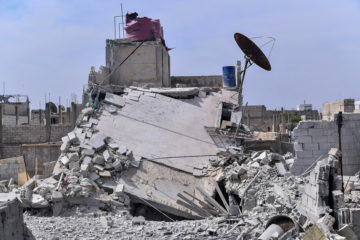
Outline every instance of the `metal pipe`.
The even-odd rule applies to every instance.
[[[114,39],[116,39],[116,18],[118,17],[122,17],[120,16],[114,16]]]
[[[123,29],[122,27],[123,34],[123,38],[125,38],[124,27],[124,20],[123,7],[121,2],[121,11],[122,25]],[[119,31],[119,36],[120,34],[120,29]]]

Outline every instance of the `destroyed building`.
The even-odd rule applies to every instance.
[[[237,67],[234,80],[235,86],[229,88],[220,76],[170,77],[170,58],[160,21],[138,17],[137,13],[127,14],[126,39],[106,40],[106,67],[101,67],[97,72],[92,67],[81,105],[73,104],[71,111],[53,111],[50,102],[46,105],[45,120],[41,108],[33,124],[12,127],[11,132],[1,123],[1,144],[13,143],[16,154],[13,159],[2,159],[9,154],[3,150],[0,162],[0,238],[5,239],[77,239],[293,239],[356,239],[360,238],[359,209],[360,180],[356,140],[360,116],[354,113],[343,114],[342,131],[343,147],[338,141],[336,121],[318,120],[316,111],[303,110],[291,112],[285,116],[284,111],[267,111],[264,106],[243,107],[241,85],[244,79],[244,71]],[[308,116],[295,127],[296,143],[286,142],[279,124],[292,116]],[[250,127],[259,120],[258,132]],[[273,145],[264,145],[264,139],[271,139]],[[36,144],[25,139],[36,137]],[[60,139],[60,143],[49,144]],[[271,69],[270,64],[263,69]],[[295,148],[295,156],[290,152]]]

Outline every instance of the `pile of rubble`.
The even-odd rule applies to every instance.
[[[56,218],[54,224],[66,225],[68,223],[62,217],[69,213],[68,208],[78,207],[76,213],[90,211],[93,215],[86,214],[69,219],[69,221],[87,222],[94,217],[102,224],[104,233],[119,237],[129,237],[144,238],[148,237],[182,239],[191,238],[254,239],[346,239],[357,239],[348,237],[358,235],[360,228],[355,221],[360,213],[360,183],[359,174],[354,176],[345,176],[343,185],[337,173],[338,158],[342,155],[337,149],[331,149],[327,158],[317,160],[300,176],[292,176],[289,171],[294,162],[294,156],[290,153],[283,155],[268,151],[252,151],[230,144],[223,149],[209,143],[203,126],[193,129],[202,131],[198,138],[190,138],[184,134],[180,135],[168,128],[155,126],[150,122],[144,122],[144,116],[132,111],[153,102],[161,102],[166,110],[173,112],[171,98],[162,96],[158,99],[155,93],[128,89],[123,96],[107,93],[103,100],[96,99],[92,104],[98,108],[86,108],[82,110],[74,130],[62,138],[61,155],[56,163],[51,177],[45,178],[36,175],[20,188],[9,187],[11,194],[15,194],[25,208],[40,209],[51,209]],[[195,155],[196,161],[189,155],[180,156],[188,160],[181,162],[177,156],[173,159],[167,156],[150,159],[148,153],[136,144],[125,146],[122,142],[136,142],[125,137],[130,135],[110,135],[108,123],[113,121],[114,126],[119,123],[120,118],[134,121],[132,114],[140,116],[132,126],[160,129],[167,133],[176,134],[189,141],[201,142],[207,151],[213,151],[208,155]],[[133,208],[139,207],[139,202],[172,222],[162,223],[162,229],[153,230],[155,222],[145,221],[146,214],[134,214]],[[32,220],[37,216],[26,215],[25,219],[34,227]],[[81,227],[77,230],[80,237],[89,237],[81,233]],[[216,101],[215,97],[208,100],[209,106]],[[48,228],[50,236],[56,232],[53,228]],[[192,104],[182,106],[185,110],[192,108]],[[136,234],[129,233],[125,228],[133,230]],[[152,173],[158,174],[160,170],[159,176],[148,176]],[[119,140],[116,136],[123,137],[126,141]],[[69,233],[64,233],[63,238],[69,237]],[[182,100],[186,103],[194,103],[189,100]],[[35,219],[43,224],[44,219]],[[155,114],[155,120],[159,121],[159,116]],[[182,218],[188,221],[174,221]],[[180,231],[178,226],[185,226]],[[157,149],[158,153],[165,150]],[[341,192],[344,185],[345,192]],[[191,221],[187,219],[201,219]],[[130,216],[131,211],[135,218]]]

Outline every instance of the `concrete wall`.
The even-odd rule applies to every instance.
[[[325,120],[334,120],[334,114],[340,112],[338,111],[347,112],[354,112],[355,108],[354,99],[343,99],[338,101],[330,103],[326,103],[322,105],[322,119]]]
[[[305,170],[321,155],[325,156],[331,147],[338,147],[338,136],[337,125],[335,121],[327,121],[323,120],[321,121],[301,121],[298,126],[294,131],[296,139],[294,146],[297,159],[296,159],[291,172],[296,175],[301,173]],[[346,175],[352,175],[360,170],[360,113],[350,113],[342,115],[344,118],[341,138],[342,136],[343,167],[343,173]]]
[[[23,158],[21,157],[16,157],[12,158],[9,158],[0,160],[0,180],[9,180],[11,177],[16,183],[18,179],[18,174],[19,170],[21,172],[25,171],[23,164]]]
[[[156,87],[170,87],[170,57],[166,49],[160,40],[150,41],[145,42],[137,49],[135,53],[128,58],[114,74],[110,76],[110,81],[105,83],[121,86],[132,86],[130,85],[141,86],[147,84]],[[128,39],[123,39],[109,40],[106,40],[106,67],[111,71],[129,55],[140,43],[138,42],[133,42]],[[97,83],[103,79],[96,79],[101,75],[97,74],[90,74],[89,79],[93,81],[95,76]],[[104,68],[101,72],[105,72]]]
[[[176,87],[176,84],[186,84],[187,87],[222,87],[222,76],[220,75],[212,75],[208,76],[171,76],[171,87]]]
[[[0,159],[13,157],[21,155],[21,151],[20,147],[22,144],[41,143],[48,142],[47,135],[47,130],[45,125],[19,125],[17,126],[2,126],[1,136],[0,137]],[[50,142],[60,141],[63,136],[64,136],[73,129],[72,125],[66,124],[68,125],[50,125]]]
[[[4,199],[0,195],[0,240],[24,240],[24,231],[23,214],[23,210],[21,205],[15,196],[8,199]]]
[[[37,159],[38,170],[38,174],[43,175],[45,175],[45,172],[44,163],[48,163],[53,161],[57,161],[57,160],[61,153],[60,149],[61,143],[62,142],[59,142],[55,143],[32,144],[25,144],[21,145],[21,151],[25,161],[27,172],[31,178],[35,174],[36,160]]]
[[[311,119],[315,120],[319,119],[319,115],[317,110],[304,111],[290,110],[267,110],[264,105],[251,105],[246,107],[243,117],[243,123],[251,125],[257,127],[261,131],[281,131],[279,126],[282,120],[285,123],[291,122],[291,116],[306,116],[306,119]]]
[[[27,110],[29,107],[29,102],[22,102],[18,103],[0,103],[3,109],[3,114],[6,115],[14,115],[15,117],[15,106],[19,107],[18,108],[18,114],[21,116],[27,116]]]

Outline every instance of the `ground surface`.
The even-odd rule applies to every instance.
[[[36,240],[75,239],[79,240],[82,239],[147,239],[202,239],[217,238],[224,235],[237,224],[218,224],[223,219],[217,218],[193,221],[164,222],[154,221],[146,221],[139,225],[135,223],[137,218],[134,219],[125,212],[112,213],[99,211],[88,213],[81,213],[78,208],[74,214],[66,213],[58,217],[50,217],[35,215],[30,215],[30,213],[24,213],[24,220],[28,228],[32,233]],[[236,233],[236,231],[231,232]]]

